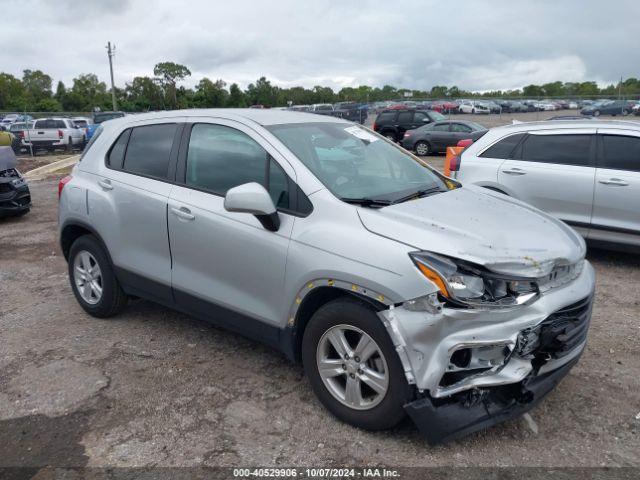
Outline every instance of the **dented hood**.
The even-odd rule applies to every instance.
[[[584,240],[572,229],[558,220],[522,202],[492,191],[474,186],[465,187],[379,209],[359,208],[358,213],[365,228],[371,232],[403,243],[415,248],[469,261],[483,266],[495,272],[530,277],[540,277],[548,274],[556,264],[571,264],[583,259],[586,250]]]

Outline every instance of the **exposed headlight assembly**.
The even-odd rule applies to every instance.
[[[468,262],[453,259],[429,252],[413,252],[410,256],[422,274],[436,285],[443,300],[452,307],[467,308],[481,307],[486,308],[507,308],[526,304],[531,302],[539,296],[539,289],[535,278],[513,277],[494,273]]]

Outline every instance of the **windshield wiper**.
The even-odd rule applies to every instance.
[[[347,203],[360,205],[364,207],[376,208],[380,208],[391,205],[393,203],[389,200],[379,199],[365,198],[367,197],[361,198],[344,198],[344,197],[340,199]]]
[[[391,203],[396,204],[400,203],[414,199],[421,198],[433,194],[437,193],[442,191],[440,187],[433,187],[431,188],[418,190],[408,195],[398,198]]]

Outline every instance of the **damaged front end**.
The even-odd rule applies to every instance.
[[[10,147],[0,147],[0,216],[16,215],[28,211],[31,206],[31,198],[29,189],[25,180],[16,168],[17,160],[13,151]]]
[[[379,313],[393,341],[404,367],[408,382],[416,386],[417,398],[404,408],[431,444],[451,440],[519,415],[534,407],[568,372],[578,360],[584,348],[591,314],[595,278],[592,267],[584,260],[577,265],[560,265],[535,282],[535,289],[527,285],[520,293],[517,286],[506,286],[511,292],[500,297],[501,307],[495,309],[495,302],[484,304],[482,298],[468,299],[461,295],[459,303],[449,291],[447,299],[439,292],[392,307]],[[466,279],[467,287],[479,288],[474,279]],[[428,266],[444,269],[430,258]],[[450,287],[452,281],[447,281],[440,287]]]

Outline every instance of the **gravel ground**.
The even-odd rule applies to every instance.
[[[587,255],[597,271],[597,289],[589,343],[581,361],[546,400],[531,412],[532,423],[520,418],[443,446],[429,447],[409,422],[390,432],[369,433],[338,422],[325,411],[313,395],[300,366],[289,363],[280,353],[230,333],[145,301],[134,301],[117,319],[101,320],[88,317],[75,301],[67,280],[67,267],[57,244],[57,178],[31,183],[34,206],[29,215],[0,222],[0,466],[38,467],[45,465],[73,467],[140,466],[356,466],[361,465],[412,466],[640,466],[640,256],[593,250]]]

